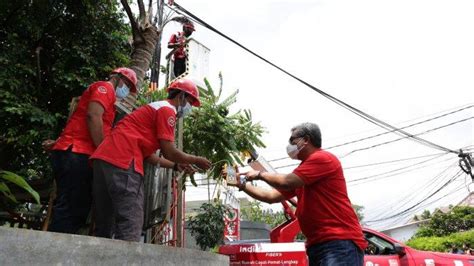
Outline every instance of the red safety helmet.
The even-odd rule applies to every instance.
[[[112,74],[119,74],[123,77],[127,79],[132,85],[132,86],[130,89],[131,92],[137,92],[136,85],[137,81],[137,77],[135,71],[129,68],[124,67],[120,67],[112,71]]]
[[[167,89],[167,93],[168,92],[172,89],[174,89],[186,92],[186,93],[194,98],[194,100],[192,104],[193,106],[198,107],[201,105],[199,98],[199,92],[197,87],[195,83],[191,80],[182,78],[183,79],[179,79],[172,82]]]
[[[183,27],[186,28],[191,29],[189,30],[195,31],[194,24],[191,22],[187,22],[183,24]]]

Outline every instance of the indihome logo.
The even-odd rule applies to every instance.
[[[249,246],[245,247],[241,246],[239,252],[244,253],[251,253],[256,251],[256,247],[254,246]]]

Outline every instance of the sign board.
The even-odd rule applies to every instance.
[[[287,266],[308,265],[308,261],[305,248],[305,244],[302,242],[294,242],[290,243],[265,243],[243,244],[238,244],[224,245],[219,248],[219,254],[228,255],[230,260],[230,265],[282,265]]]
[[[230,207],[229,210],[224,217],[224,225],[225,223],[224,232],[224,237],[225,241],[235,241],[240,239],[240,227],[239,208],[234,208]]]

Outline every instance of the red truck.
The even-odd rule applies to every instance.
[[[308,260],[305,251],[305,247],[303,242],[294,242],[295,237],[299,231],[299,226],[296,218],[286,202],[282,202],[289,217],[288,221],[272,230],[270,234],[270,240],[266,242],[252,243],[248,241],[239,241],[231,242],[219,248],[219,253],[230,256],[230,265],[308,265]],[[364,262],[364,266],[417,266],[421,265],[432,266],[444,265],[461,266],[474,266],[474,256],[456,254],[433,252],[421,251],[411,248],[400,242],[380,232],[366,228],[362,229],[369,245],[365,251]]]

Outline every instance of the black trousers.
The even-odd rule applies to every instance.
[[[70,150],[64,151],[53,151],[51,157],[52,167],[57,189],[56,196],[53,207],[52,220],[48,228],[49,231],[67,233],[77,233],[79,229],[85,225],[91,208],[92,196],[92,169],[88,163],[89,155],[75,153]]]
[[[144,214],[143,208],[144,202],[144,189],[143,178],[139,173],[135,172],[132,161],[131,166],[126,170],[120,168],[101,160],[93,160],[94,179],[93,184],[93,190],[95,209],[95,235],[99,237],[112,238],[131,241],[140,241],[143,226]]]
[[[174,61],[174,72],[175,78],[177,77],[186,71],[186,58],[176,58]]]

